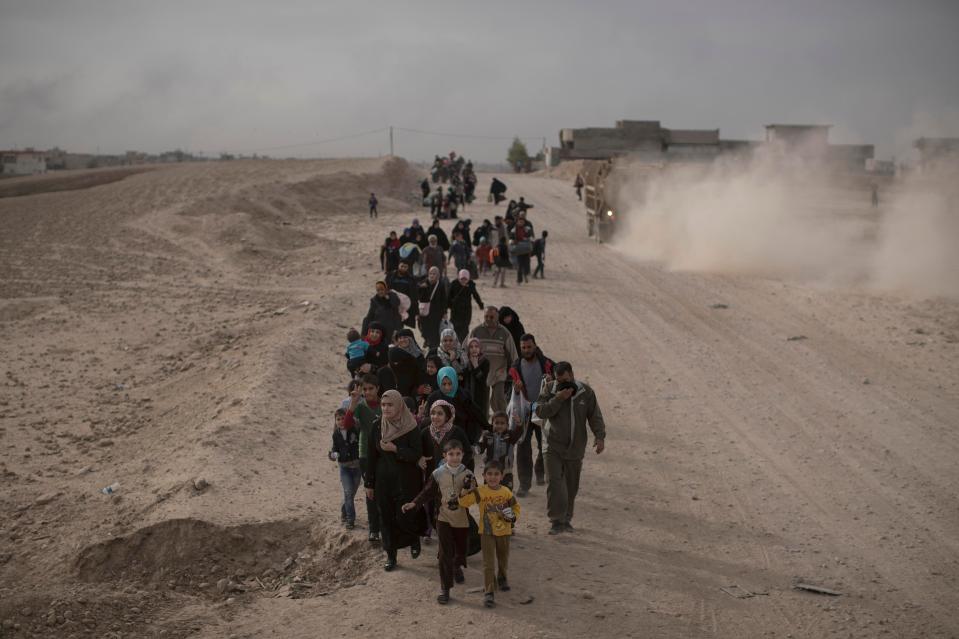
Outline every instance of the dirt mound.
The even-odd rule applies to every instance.
[[[181,238],[200,239],[213,251],[224,249],[242,262],[259,264],[260,259],[282,260],[284,253],[314,246],[327,240],[301,228],[320,211],[325,215],[366,215],[369,193],[376,193],[382,209],[404,209],[418,202],[415,187],[422,175],[401,158],[390,158],[383,163],[378,172],[360,173],[346,171],[318,175],[293,183],[279,182],[254,185],[227,197],[218,196],[207,198],[190,206],[169,220],[169,228]]]
[[[79,578],[85,581],[102,581],[125,580],[149,583],[158,581],[195,582],[219,579],[217,575],[258,574],[268,568],[282,564],[290,554],[307,545],[309,538],[309,525],[298,521],[262,523],[225,527],[195,519],[173,519],[140,529],[129,535],[104,541],[85,548],[78,556],[75,567]]]
[[[225,597],[260,591],[268,595],[301,597],[326,594],[331,590],[351,585],[368,571],[373,562],[368,545],[358,537],[343,532],[331,533],[321,526],[312,527],[306,522],[294,520],[224,526],[192,518],[163,521],[140,529],[131,534],[91,545],[81,551],[75,560],[74,569],[78,579],[85,582],[131,583],[143,587],[163,587],[198,596]]]

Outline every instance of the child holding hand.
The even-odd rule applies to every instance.
[[[486,484],[460,493],[459,505],[465,508],[478,504],[480,519],[479,523],[484,569],[484,584],[485,588],[484,605],[489,608],[495,607],[494,590],[510,591],[507,578],[510,541],[513,531],[513,526],[520,513],[520,506],[510,489],[501,484],[503,476],[503,467],[499,462],[492,460],[486,464],[483,475]]]
[[[430,501],[434,502],[436,519],[434,525],[439,541],[438,555],[441,590],[437,598],[438,603],[446,605],[449,601],[451,589],[455,583],[463,583],[465,578],[461,569],[466,566],[466,558],[469,527],[468,512],[465,508],[460,508],[460,495],[471,489],[475,483],[474,474],[463,464],[464,444],[454,439],[444,444],[443,463],[429,477],[425,486],[412,502],[405,503],[401,508],[404,513],[421,507]]]

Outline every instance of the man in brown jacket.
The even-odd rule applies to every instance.
[[[606,432],[604,420],[594,392],[587,384],[575,380],[571,365],[567,362],[559,362],[554,367],[556,382],[545,382],[536,407],[536,415],[545,420],[543,429],[546,446],[544,457],[547,486],[547,513],[552,525],[549,534],[553,535],[573,531],[571,524],[587,442],[587,423],[594,436],[594,447],[597,454],[603,452]]]

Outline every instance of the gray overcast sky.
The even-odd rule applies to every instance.
[[[248,151],[321,140],[392,125],[439,132],[497,136],[544,136],[555,146],[560,127],[609,126],[617,119],[658,119],[673,128],[720,128],[723,138],[759,138],[769,122],[833,123],[833,141],[875,143],[880,157],[900,152],[918,135],[959,134],[959,1],[803,0],[472,2],[163,1],[122,0],[73,2],[0,0],[0,147],[58,145],[69,150],[115,152],[138,150]],[[461,139],[396,132],[396,153],[417,160],[454,149],[481,161],[502,161],[508,141]],[[335,143],[267,151],[275,156],[375,155],[389,151],[385,132]]]

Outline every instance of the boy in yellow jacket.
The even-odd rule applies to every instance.
[[[495,605],[494,596],[495,589],[506,591],[510,589],[507,579],[510,537],[512,536],[513,526],[520,513],[520,506],[509,488],[500,484],[503,477],[503,466],[498,462],[492,459],[485,466],[483,475],[486,484],[460,493],[459,505],[465,508],[475,504],[479,506],[479,523],[484,569],[485,592],[484,605],[490,609]]]

